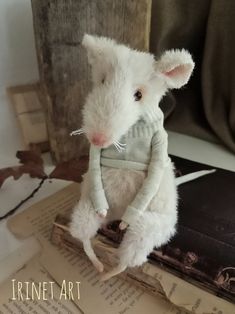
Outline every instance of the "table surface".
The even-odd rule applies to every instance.
[[[169,132],[169,153],[181,157],[230,170],[235,172],[235,155],[222,146],[185,135],[173,132]],[[25,252],[36,250],[37,243],[32,239],[21,241],[17,239],[7,230],[6,221],[0,221],[0,283],[9,274],[21,266],[29,257]],[[19,162],[14,156],[16,151],[23,148],[20,135],[18,131],[18,127],[17,122],[7,100],[5,95],[0,95],[0,110],[4,113],[0,115],[0,168],[15,165]],[[5,182],[0,190],[0,216],[12,208],[28,195],[38,184],[40,180],[29,178],[26,174],[17,181],[10,178]],[[70,183],[62,180],[52,180],[52,183],[46,181],[45,183],[36,195],[20,208],[18,212],[20,212],[31,205],[63,188]],[[44,159],[46,167],[46,172],[50,172],[53,168],[49,154],[44,154]],[[12,262],[8,264],[9,259],[14,253],[14,258]]]

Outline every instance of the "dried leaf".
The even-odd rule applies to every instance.
[[[60,179],[77,182],[81,182],[82,180],[82,175],[87,171],[88,167],[88,156],[83,156],[79,158],[75,158],[71,160],[64,162],[58,164],[49,176],[49,178],[55,178]]]
[[[0,188],[4,182],[7,178],[12,177],[16,180],[17,180],[24,174],[28,174],[33,178],[42,178],[40,179],[47,177],[47,176],[44,171],[43,162],[42,158],[41,157],[38,153],[31,151],[19,151],[16,153],[16,157],[19,158],[21,165],[0,169]]]
[[[30,151],[17,151],[16,156],[20,161],[21,164],[33,163],[39,165],[43,165],[43,160],[39,152],[32,151],[28,150]]]
[[[24,174],[29,174],[33,178],[46,178],[47,176],[44,171],[43,160],[40,155],[40,154],[34,151],[17,151],[16,156],[22,165],[4,168],[0,170],[0,188],[4,182],[7,178],[12,177],[17,180]],[[81,156],[83,157],[73,159],[65,162],[59,163],[48,177],[49,178],[54,178],[71,181],[78,182],[82,182],[82,175],[87,171],[88,167],[88,156]]]

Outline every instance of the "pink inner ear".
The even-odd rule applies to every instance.
[[[180,65],[176,67],[169,71],[167,71],[163,72],[163,74],[169,77],[173,77],[178,76],[185,75],[186,70],[187,72],[187,67],[184,65]]]

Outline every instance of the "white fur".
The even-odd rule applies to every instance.
[[[87,98],[83,112],[83,129],[89,140],[94,132],[103,133],[107,136],[108,142],[105,147],[111,145],[114,141],[118,141],[139,118],[154,109],[169,88],[179,88],[186,84],[192,72],[194,65],[190,54],[184,50],[174,50],[165,52],[159,61],[155,61],[154,56],[150,54],[133,50],[125,46],[118,44],[113,40],[102,37],[85,35],[83,41],[88,53],[88,60],[92,67],[93,88]],[[148,254],[152,251],[154,245],[158,247],[167,242],[175,232],[175,227],[177,220],[177,194],[173,169],[173,165],[171,163],[165,170],[159,189],[145,212],[140,215],[132,225],[128,227],[119,249],[120,263],[115,269],[102,277],[105,280],[129,267],[138,266],[145,262]],[[121,219],[125,210],[138,192],[146,176],[145,172],[102,167],[102,177],[105,193],[110,207],[106,217],[101,217],[95,212],[89,199],[89,184],[88,175],[85,175],[82,187],[81,199],[74,209],[70,229],[72,235],[82,241],[84,245],[84,249],[96,268],[101,272],[104,268],[95,255],[90,245],[90,239],[94,236],[101,225],[115,219]],[[142,91],[143,97],[140,102],[136,102],[133,95],[138,88]]]

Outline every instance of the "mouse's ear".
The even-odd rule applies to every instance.
[[[85,34],[82,41],[82,46],[86,48],[87,52],[88,58],[89,63],[92,64],[96,61],[97,56],[101,54],[100,47],[99,49],[98,37],[93,35]]]
[[[116,41],[112,39],[106,38],[107,37],[93,35],[85,34],[82,41],[82,45],[86,48],[88,56],[88,60],[91,65],[95,62],[99,62],[100,59],[103,58],[112,51],[116,44]]]
[[[179,88],[185,85],[188,81],[191,75],[194,68],[194,63],[191,55],[187,50],[181,49],[183,50],[171,50],[167,51],[161,56],[160,60],[156,61],[155,68],[157,74],[161,76],[164,80],[168,88]]]

